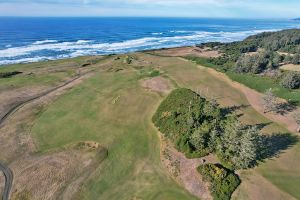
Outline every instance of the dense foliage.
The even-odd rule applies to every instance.
[[[286,88],[291,89],[296,89],[300,88],[300,73],[298,72],[290,72],[286,74],[283,78],[281,82],[281,85]]]
[[[223,53],[223,56],[216,58],[210,59],[214,64],[222,66],[231,62],[236,63],[244,53],[255,52],[262,48],[267,55],[259,55],[260,58],[263,57],[267,58],[268,62],[270,62],[270,66],[274,61],[274,55],[281,56],[275,52],[279,51],[291,54],[296,54],[293,56],[289,55],[291,60],[294,63],[299,63],[300,43],[300,29],[291,29],[277,32],[267,32],[248,37],[244,40],[239,42],[225,43],[209,43],[198,45],[200,47],[207,46],[213,49],[216,49]],[[275,63],[278,61],[276,57]],[[255,55],[253,59],[258,56]]]
[[[173,91],[161,104],[153,117],[153,122],[165,136],[171,140],[179,151],[183,152],[189,157],[200,157],[212,152],[217,154],[224,164],[230,168],[237,169],[252,167],[255,163],[258,156],[259,140],[258,136],[260,132],[254,127],[245,127],[240,124],[235,116],[227,115],[225,111],[219,108],[217,104],[213,101],[210,102],[200,96],[196,93],[188,89],[181,88]]]
[[[210,133],[220,128],[221,110],[217,106],[212,104],[189,89],[180,88],[173,91],[161,104],[153,117],[153,122],[165,136],[171,139],[175,143],[178,150],[185,152],[187,156],[194,157],[203,156],[211,152],[209,145]]]
[[[214,199],[215,200],[230,200],[232,194],[238,186],[240,184],[240,180],[237,175],[236,175],[231,171],[219,165],[211,164],[206,164],[198,167],[198,171],[202,176],[204,181],[206,181],[210,183],[210,187],[209,188]]]

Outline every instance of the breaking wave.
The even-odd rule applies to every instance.
[[[46,60],[50,60],[80,56],[101,54],[122,53],[142,50],[162,48],[183,46],[196,44],[213,41],[218,42],[228,42],[241,40],[251,35],[268,31],[276,31],[279,29],[273,29],[271,30],[257,30],[233,32],[217,32],[195,31],[168,31],[174,33],[181,33],[180,35],[170,36],[166,36],[162,33],[152,33],[152,37],[147,37],[119,42],[104,43],[88,40],[66,41],[48,40],[36,41],[29,45],[17,47],[10,47],[0,50],[0,65],[19,63],[34,62]],[[185,33],[185,35],[181,34]]]

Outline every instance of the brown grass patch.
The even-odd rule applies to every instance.
[[[178,57],[180,56],[184,57],[185,56],[192,56],[210,58],[215,58],[221,56],[222,54],[217,51],[208,49],[209,48],[204,48],[204,49],[196,47],[178,47],[180,48],[175,48],[165,49],[153,51],[153,53],[164,56]]]
[[[296,71],[300,72],[300,65],[288,64],[281,66],[280,69],[290,71]]]
[[[168,92],[171,90],[171,84],[169,80],[159,76],[160,77],[156,77],[149,79],[143,80],[142,85],[144,87],[152,91],[167,93]]]
[[[29,194],[32,199],[58,199],[64,192],[66,186],[82,176],[86,177],[85,173],[90,172],[93,165],[98,159],[94,157],[98,154],[88,151],[73,150],[41,156],[28,156],[14,162],[10,165],[14,173],[14,182],[12,194],[12,198],[16,197],[17,195],[25,192]],[[77,183],[77,187],[81,186]],[[71,195],[63,194],[69,196]]]
[[[264,200],[268,199],[277,200],[295,200],[295,198],[294,198],[288,194],[280,190],[270,182],[252,170],[245,172],[247,171],[242,172],[241,176],[242,180],[242,183],[234,193],[232,197],[233,200],[245,199],[252,200]]]

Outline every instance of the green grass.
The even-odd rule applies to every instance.
[[[227,72],[226,74],[234,81],[241,83],[245,85],[250,88],[254,89],[259,92],[263,93],[267,90],[271,88],[275,95],[284,99],[289,100],[296,103],[298,105],[300,105],[300,90],[290,90],[282,87],[279,83],[274,80],[270,78],[256,75],[248,74],[240,74],[232,72]]]
[[[168,177],[159,160],[159,142],[155,128],[151,125],[151,117],[163,98],[153,93],[148,93],[137,84],[140,74],[135,71],[124,70],[117,73],[101,72],[70,91],[48,107],[36,122],[32,131],[38,145],[38,150],[42,153],[56,149],[60,149],[69,144],[84,140],[94,140],[106,146],[110,152],[106,161],[102,163],[89,181],[85,183],[77,199],[130,199],[137,197],[144,199],[194,199],[187,192]],[[248,101],[242,93],[221,79],[212,75],[205,69],[199,69],[195,64],[175,58],[159,57],[150,55],[138,54],[142,58],[153,62],[153,65],[161,66],[164,76],[169,78],[180,87],[185,87],[195,90],[201,90],[202,95],[208,98],[214,97],[223,106],[248,105]],[[299,143],[287,151],[279,157],[262,163],[259,168],[254,170],[256,174],[261,175],[279,189],[296,197],[300,194],[300,190],[296,186],[300,185],[299,170],[296,166],[300,166]],[[271,122],[249,107],[245,107],[240,110],[244,115],[240,118],[248,124],[268,123]],[[285,133],[285,129],[272,122],[263,129],[263,133]],[[251,188],[246,179],[241,182]],[[263,184],[259,187],[264,188]],[[117,99],[116,103],[112,102]]]
[[[152,58],[149,56],[145,56],[145,59],[155,59],[156,62],[163,66],[162,68],[172,80],[176,81],[179,87],[184,87],[192,89],[195,91],[200,91],[202,95],[208,98],[214,97],[223,106],[243,105],[247,106],[242,108],[238,111],[244,114],[240,117],[241,121],[247,124],[268,124],[263,128],[262,132],[266,134],[279,133],[286,133],[287,131],[285,128],[275,123],[272,123],[253,109],[249,104],[242,92],[232,87],[220,77],[212,75],[206,68],[199,68],[191,62],[187,62],[177,58],[170,58],[156,57]],[[281,153],[279,158],[273,158],[262,163],[260,163],[259,167],[253,171],[254,173],[264,177],[269,182],[275,186],[284,193],[285,192],[299,199],[300,188],[295,186],[300,185],[300,178],[298,178],[300,172],[300,168],[296,167],[300,165],[300,142]],[[239,191],[240,194],[247,194],[252,197],[249,193],[250,187],[258,185],[264,191],[276,192],[277,191],[264,190],[264,185],[258,182],[254,184],[247,179],[242,180],[242,184],[246,190],[244,191]],[[236,199],[241,199],[239,195]],[[281,176],[279,177],[278,172]]]
[[[32,130],[33,134],[36,139],[39,152],[45,152],[62,148],[66,145],[80,141],[89,140],[93,140],[98,142],[108,148],[108,158],[97,169],[89,180],[84,185],[78,194],[77,199],[135,199],[179,199],[195,199],[170,178],[160,163],[159,142],[157,132],[151,122],[151,116],[161,100],[160,96],[154,93],[149,93],[138,85],[138,80],[139,74],[132,70],[128,71],[124,71],[116,73],[99,73],[61,97],[54,103],[40,116]],[[119,96],[120,96],[116,102],[112,102]]]
[[[190,57],[186,58],[200,65],[207,67],[212,68],[218,71],[225,73],[231,80],[244,84],[244,85],[257,91],[263,93],[267,90],[271,88],[272,88],[275,95],[281,98],[292,101],[293,102],[297,105],[300,106],[300,90],[291,90],[284,88],[275,80],[271,78],[252,74],[241,74],[233,72],[232,72],[228,70],[225,72],[221,67],[209,62],[210,61],[206,58],[201,58]]]

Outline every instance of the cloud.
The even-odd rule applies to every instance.
[[[254,18],[259,18],[272,17],[277,18],[282,17],[284,18],[299,17],[300,0],[291,0],[287,1],[277,0],[0,0],[0,15],[9,16],[15,15],[22,16],[75,16],[73,15],[82,16],[166,16],[171,16],[202,17],[231,17]]]

